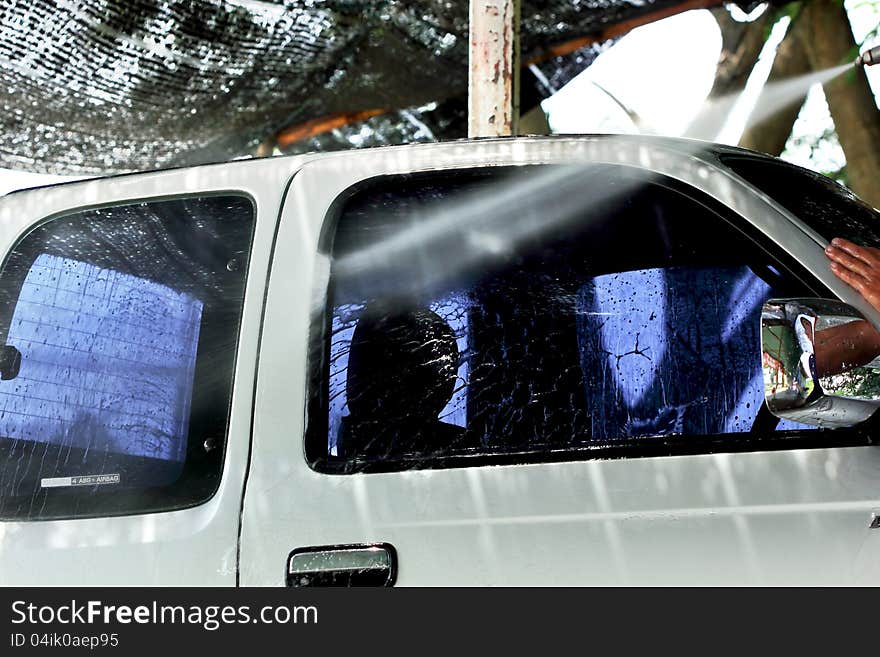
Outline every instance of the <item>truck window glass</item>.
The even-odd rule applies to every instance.
[[[827,240],[842,237],[859,244],[876,247],[880,246],[880,217],[876,211],[857,197],[849,190],[826,176],[774,158],[756,155],[731,155],[720,155],[722,163],[783,206]],[[803,193],[806,185],[810,193]]]
[[[444,222],[440,208],[456,199],[503,194],[526,174],[505,172],[395,178],[358,191],[340,208],[332,245],[327,327],[313,386],[308,454],[314,467],[331,471],[442,466],[443,459],[511,455],[599,455],[606,449],[675,439],[706,442],[706,449],[717,449],[717,436],[748,435],[757,425],[772,433],[801,432],[809,427],[764,418],[759,323],[762,302],[774,296],[816,295],[814,291],[729,221],[680,190],[653,180],[625,187],[628,174],[617,167],[599,167],[585,171],[581,184],[586,198],[619,184],[626,193],[612,203],[585,204],[576,217],[526,234],[516,244],[490,249],[482,260],[467,261],[459,255],[471,239],[493,240],[506,233],[493,230],[490,219],[445,232],[422,222]],[[515,233],[527,219],[540,227],[552,213],[526,197],[506,221]],[[385,258],[382,250],[418,228],[426,241],[412,253]],[[368,263],[353,274],[345,268],[352,262]],[[372,269],[364,255],[379,254]]]
[[[0,274],[0,322],[6,347],[20,355],[19,369],[0,380],[0,516],[6,519],[34,519],[121,514],[175,509],[199,503],[212,495],[220,480],[234,363],[254,216],[251,201],[237,196],[213,196],[89,210],[50,220],[27,234],[11,251]]]

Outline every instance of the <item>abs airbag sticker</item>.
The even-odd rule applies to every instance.
[[[41,488],[49,488],[75,486],[91,486],[96,485],[119,484],[121,480],[120,474],[101,474],[97,475],[87,475],[67,477],[45,478],[41,479]]]

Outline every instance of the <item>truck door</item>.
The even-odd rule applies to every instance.
[[[283,211],[269,285],[257,385],[252,456],[244,503],[240,565],[240,583],[267,585],[459,585],[879,583],[877,533],[870,529],[880,475],[880,455],[863,428],[830,431],[775,420],[764,410],[759,328],[761,306],[769,297],[830,296],[827,272],[803,264],[821,262],[821,247],[761,196],[705,163],[653,170],[643,154],[571,168],[549,166],[557,159],[588,154],[590,142],[537,142],[434,146],[339,156],[307,164],[294,178]]]
[[[16,193],[0,201],[0,337],[0,583],[24,585],[227,585],[235,583],[235,557],[249,434],[257,340],[271,242],[284,186],[291,174],[289,161],[233,164],[95,180]]]

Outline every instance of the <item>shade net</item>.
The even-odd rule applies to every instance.
[[[386,114],[286,148],[290,152],[462,136],[467,74],[467,1],[240,0],[3,0],[0,10],[0,166],[42,172],[82,174],[119,172],[226,160],[252,153],[258,144],[281,129],[327,115],[382,109]],[[522,48],[524,61],[539,57],[552,47],[650,13],[684,4],[679,0],[560,0],[522,4]],[[587,66],[601,44],[565,57],[544,59],[541,76],[557,85],[569,80],[576,65]]]

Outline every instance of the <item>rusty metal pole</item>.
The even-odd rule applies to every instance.
[[[468,127],[468,137],[509,136],[517,133],[519,113],[520,42],[520,10],[521,0],[470,0],[469,30]]]

